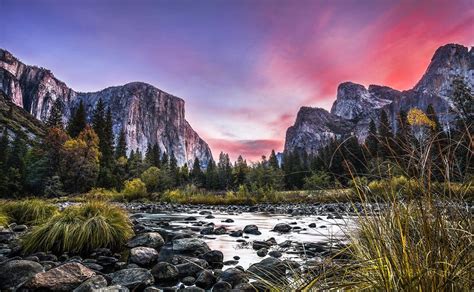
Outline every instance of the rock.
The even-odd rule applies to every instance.
[[[215,284],[214,284],[212,288],[212,292],[227,292],[232,290],[232,285],[229,283],[224,281],[220,281]]]
[[[18,286],[31,278],[38,273],[43,272],[43,266],[36,262],[27,260],[11,260],[11,261],[0,263],[0,290],[12,289]]]
[[[159,255],[157,251],[155,249],[147,247],[135,247],[130,250],[130,260],[131,262],[141,266],[149,266],[153,264],[157,261]]]
[[[97,275],[87,280],[81,284],[75,289],[74,288],[73,292],[92,292],[97,290],[103,288],[107,287],[107,281],[103,276],[99,275]]]
[[[186,221],[195,221],[198,219],[195,217],[191,216],[184,219]]]
[[[206,227],[202,229],[201,228],[200,234],[205,235],[212,235],[214,232],[214,228],[212,227]]]
[[[311,223],[307,226],[311,228],[316,228],[316,223]]]
[[[25,284],[25,288],[43,290],[66,291],[72,290],[79,286],[83,282],[96,275],[96,273],[83,265],[79,263],[67,263],[51,269],[45,272],[41,272],[36,274]]]
[[[267,254],[270,255],[271,257],[278,258],[282,257],[282,253],[279,251],[274,250],[276,251],[271,251]]]
[[[205,292],[205,290],[198,287],[185,287],[184,289],[180,289],[180,291],[191,292]]]
[[[177,239],[173,240],[173,251],[182,252],[194,252],[198,251],[202,253],[205,253],[210,251],[210,249],[207,244],[203,241],[195,238],[184,238],[180,239]]]
[[[147,269],[141,268],[134,268],[130,269],[124,269],[107,275],[110,277],[112,285],[119,285],[127,287],[129,289],[133,290],[148,286],[154,283],[154,279],[152,274]]]
[[[208,263],[204,260],[200,259],[196,259],[196,260],[186,262],[186,263],[176,265],[177,270],[178,268],[179,276],[182,277],[191,276],[195,276],[201,271],[209,267]]]
[[[223,260],[224,257],[222,252],[217,250],[213,250],[211,251],[206,253],[200,256],[200,258],[201,258],[207,262],[212,266],[218,264],[216,265],[222,264]]]
[[[262,248],[257,251],[257,255],[260,257],[265,257],[268,253],[268,249],[266,248]]]
[[[243,232],[247,234],[260,235],[261,235],[261,232],[259,231],[257,226],[255,225],[247,225],[246,227],[245,225]]]
[[[240,260],[240,256],[234,256],[233,259],[236,260]]]
[[[241,283],[248,282],[248,278],[244,271],[241,270],[237,268],[229,268],[224,271],[221,274],[218,279],[218,283],[220,281],[228,282],[227,283],[231,284],[232,287],[237,285]]]
[[[164,245],[164,240],[160,234],[156,232],[149,232],[147,233],[143,233],[136,236],[129,241],[128,241],[127,245],[129,248],[142,247],[147,247],[152,248],[158,250]]]
[[[278,224],[274,226],[273,231],[281,233],[287,233],[291,231],[291,226],[289,224],[283,223],[278,223]]]
[[[224,261],[223,264],[225,266],[236,265],[240,262],[237,260],[226,260],[228,261]]]
[[[103,288],[102,288],[94,292],[129,292],[130,290],[128,288],[121,285],[112,285],[114,286],[110,286]]]
[[[282,261],[273,257],[269,257],[264,259],[260,262],[251,265],[247,271],[251,274],[255,275],[269,281],[274,281],[274,280],[285,276],[287,265]]]
[[[229,218],[224,220],[221,222],[228,223],[233,223],[234,221],[235,220]]]
[[[157,264],[152,268],[151,272],[155,279],[157,283],[165,283],[174,282],[178,280],[179,274],[178,269],[173,265],[169,263],[165,262],[161,262]]]
[[[195,278],[191,276],[186,276],[188,277],[184,277],[181,281],[184,285],[189,286],[195,285],[194,284],[196,280]]]
[[[207,219],[213,219],[216,218],[212,215],[208,215],[204,218]]]
[[[243,235],[243,231],[241,230],[236,230],[238,231],[234,231],[229,234],[231,237],[241,237]]]
[[[23,232],[29,229],[28,228],[26,225],[17,225],[13,228],[11,229],[15,232]]]
[[[207,270],[203,270],[203,271],[199,273],[198,277],[196,280],[195,285],[198,287],[205,289],[209,289],[213,286],[216,281],[216,278],[211,271]]]
[[[240,283],[234,287],[234,290],[241,292],[255,292],[257,291],[255,287],[249,283]]]
[[[255,250],[259,250],[263,248],[269,248],[271,246],[268,242],[264,241],[254,241],[252,244],[252,248]]]
[[[222,226],[219,227],[214,230],[214,234],[218,235],[222,235],[226,233],[226,228]]]

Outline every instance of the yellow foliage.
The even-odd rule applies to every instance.
[[[422,110],[416,108],[412,108],[408,113],[407,118],[409,124],[413,126],[426,126],[431,128],[434,129],[436,128],[436,123],[430,119],[428,117]]]

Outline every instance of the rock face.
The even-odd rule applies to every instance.
[[[211,158],[211,152],[206,142],[200,138],[185,119],[184,100],[160,90],[146,83],[135,82],[120,86],[110,87],[98,92],[87,93],[77,92],[70,88],[63,82],[59,80],[48,69],[25,65],[7,51],[0,49],[0,89],[14,104],[21,107],[38,119],[43,121],[47,119],[50,110],[55,100],[60,99],[63,103],[65,120],[69,117],[72,112],[82,100],[90,118],[97,101],[101,98],[112,111],[114,132],[116,136],[122,128],[125,130],[128,149],[145,151],[148,144],[158,144],[162,151],[169,153],[173,152],[177,159],[179,164],[190,163],[197,157],[205,164]]]
[[[371,85],[367,88],[362,85],[349,82],[341,83],[338,87],[336,100],[333,105],[330,112],[320,108],[302,107],[299,111],[294,125],[288,128],[286,135],[285,152],[305,152],[309,154],[316,154],[318,150],[327,145],[332,139],[346,137],[353,134],[357,136],[360,142],[364,141],[367,135],[369,122],[372,118],[377,122],[381,110],[385,110],[389,116],[394,132],[397,128],[397,115],[402,110],[407,111],[412,108],[419,108],[426,111],[428,104],[432,104],[439,117],[440,122],[446,130],[455,117],[449,96],[452,92],[452,83],[455,78],[462,78],[470,88],[474,88],[474,49],[455,44],[449,44],[439,48],[435,53],[427,70],[421,79],[413,89],[402,92],[385,86]]]

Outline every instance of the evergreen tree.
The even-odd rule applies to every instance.
[[[5,127],[3,131],[2,136],[0,140],[0,170],[5,170],[7,164],[6,164],[9,152],[9,144],[8,131],[6,127]]]
[[[179,184],[181,185],[185,185],[189,183],[189,169],[187,163],[185,163],[179,170]]]
[[[390,123],[386,112],[382,109],[380,117],[380,122],[378,131],[379,141],[380,141],[379,148],[379,154],[378,156],[385,160],[386,159],[392,155],[393,149],[393,135],[391,129]]]
[[[68,124],[68,134],[73,138],[75,138],[86,128],[87,124],[87,120],[85,108],[83,103],[82,100],[81,100],[79,105],[77,109],[72,113],[71,118]]]
[[[365,142],[366,144],[367,149],[372,158],[376,158],[378,153],[378,145],[377,130],[376,125],[373,119],[371,119],[369,124],[369,128],[368,135]]]
[[[220,189],[225,190],[223,189],[228,189],[232,187],[233,176],[232,171],[232,167],[228,154],[221,152],[219,156],[219,160],[217,164],[217,167],[220,185]]]
[[[235,164],[235,166],[233,170],[234,174],[234,183],[236,187],[240,186],[244,184],[248,173],[249,172],[249,168],[246,161],[245,161],[241,155],[240,154]]]
[[[113,163],[114,149],[114,142],[113,123],[113,119],[112,114],[110,108],[109,108],[106,113],[104,126],[103,131],[103,136],[100,144],[101,148],[102,157],[101,158],[104,166],[110,167]]]
[[[445,162],[444,158],[446,154],[446,149],[448,142],[448,138],[441,125],[432,104],[429,104],[426,112],[429,119],[433,121],[434,127],[430,128],[430,133],[431,139],[433,143],[431,150],[432,162],[432,178],[438,181],[444,180],[444,176],[446,168]]]
[[[169,167],[169,174],[171,181],[171,187],[175,187],[176,186],[180,183],[179,180],[179,169],[177,165],[177,160],[175,156],[173,151],[172,151],[170,156]]]
[[[460,78],[456,78],[453,82],[453,92],[451,100],[452,100],[454,104],[456,109],[460,114],[462,119],[471,123],[472,123],[474,116],[474,96],[471,90],[464,81],[464,80]]]
[[[203,185],[205,183],[204,180],[205,178],[201,168],[201,165],[199,159],[196,157],[194,161],[193,166],[191,172],[191,179],[193,183],[194,184],[199,187]]]
[[[211,158],[209,161],[206,172],[205,177],[206,182],[205,183],[205,188],[209,190],[214,190],[219,188],[219,186],[218,175],[215,161]]]
[[[127,147],[125,132],[123,128],[122,128],[119,134],[116,145],[115,152],[115,158],[117,159],[121,157],[126,157]]]
[[[103,137],[104,133],[105,121],[105,105],[102,100],[103,99],[99,98],[93,112],[92,117],[92,127],[96,133],[99,138],[99,140]]]
[[[273,149],[269,158],[268,162],[271,168],[275,169],[279,169],[279,165],[277,157],[274,150]]]
[[[168,167],[169,163],[169,157],[167,153],[165,152],[164,152],[161,159],[161,165],[163,169]]]
[[[63,104],[62,102],[58,97],[54,102],[52,107],[48,118],[46,122],[47,127],[51,128],[54,127],[62,129],[64,128],[63,119]]]

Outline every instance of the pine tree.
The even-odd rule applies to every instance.
[[[211,158],[208,163],[208,165],[205,176],[205,185],[206,189],[211,190],[213,190],[218,189],[219,185],[217,170],[215,161]]]
[[[375,123],[373,119],[371,119],[369,124],[369,128],[368,135],[365,142],[366,144],[367,149],[372,158],[376,158],[378,153],[378,146],[377,129]]]
[[[47,127],[51,128],[54,127],[62,129],[64,128],[63,119],[63,104],[62,102],[58,97],[54,102],[52,107],[48,118],[46,122]]]
[[[446,147],[448,143],[448,138],[441,125],[432,104],[429,104],[426,112],[429,119],[433,121],[434,127],[430,129],[430,133],[431,139],[433,143],[431,150],[432,162],[432,171],[433,179],[440,181],[444,180],[444,175],[446,168],[444,164],[444,157],[446,153]]]
[[[152,148],[152,161],[153,165],[159,168],[161,167],[161,150],[157,143],[155,143]]]
[[[92,126],[93,128],[100,140],[102,139],[104,134],[105,120],[105,105],[100,97],[96,105],[92,115]]]
[[[456,109],[460,114],[462,119],[466,121],[470,121],[472,123],[474,116],[474,95],[470,89],[466,84],[463,79],[458,78],[453,81],[453,92],[451,100],[452,100],[454,104]]]
[[[193,184],[194,184],[199,187],[203,185],[204,181],[204,175],[202,171],[200,162],[198,158],[196,157],[194,161],[193,166],[191,172],[191,177]]]
[[[79,106],[75,111],[74,111],[68,124],[68,134],[73,138],[75,138],[86,128],[87,124],[87,120],[85,108],[83,103],[81,99]]]
[[[8,131],[6,127],[5,127],[3,131],[2,136],[0,140],[0,170],[5,170],[7,165],[7,160],[9,153],[9,144]]]
[[[162,156],[161,161],[161,165],[163,169],[167,168],[169,165],[169,157],[167,153],[165,152],[167,151],[165,151]]]
[[[219,177],[220,189],[225,190],[223,189],[228,189],[232,187],[232,182],[233,180],[232,175],[232,167],[228,154],[221,152],[219,156],[219,160],[217,164],[217,168]]]
[[[235,186],[239,186],[244,185],[249,169],[247,163],[240,154],[235,164],[234,171],[233,169],[234,175],[234,182]]]
[[[171,181],[171,187],[174,187],[178,185],[179,183],[179,170],[177,164],[177,160],[175,156],[173,151],[172,151],[170,156],[169,167],[169,174]]]
[[[102,158],[103,164],[109,167],[111,166],[113,162],[114,148],[114,142],[113,123],[113,119],[112,114],[110,108],[109,108],[106,113],[104,126],[103,131],[103,135],[102,139],[101,148]]]
[[[392,155],[393,147],[393,135],[391,129],[390,123],[388,119],[387,113],[383,109],[381,112],[380,118],[380,122],[378,132],[380,144],[379,145],[379,155],[382,159],[386,159]]]
[[[279,169],[279,165],[277,157],[274,150],[273,149],[269,158],[268,162],[271,168],[275,169]]]
[[[123,128],[122,128],[119,134],[116,145],[115,152],[115,158],[117,159],[121,157],[126,157],[127,147],[125,132]]]

